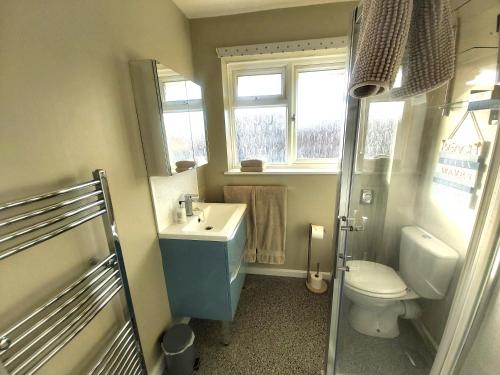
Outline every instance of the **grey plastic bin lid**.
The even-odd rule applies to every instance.
[[[192,345],[195,337],[193,332],[189,325],[185,324],[176,324],[166,331],[163,336],[162,343],[162,348],[165,354],[169,355],[178,354],[182,352]]]

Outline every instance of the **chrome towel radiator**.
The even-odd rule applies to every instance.
[[[88,365],[88,374],[147,374],[140,342],[111,201],[105,170],[96,170],[93,174],[93,180],[73,186],[11,202],[0,204],[0,213],[4,219],[0,219],[0,262],[40,243],[46,241],[95,218],[102,217],[110,254],[95,263],[90,269],[64,288],[51,299],[5,330],[0,320],[0,374],[6,373],[10,375],[25,374],[34,374],[79,334],[118,295],[122,294],[124,321],[97,361]]]

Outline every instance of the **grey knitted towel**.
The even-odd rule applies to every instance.
[[[402,98],[424,93],[432,90],[445,84],[453,77],[455,69],[455,36],[449,0],[414,0],[411,25],[405,53],[402,65],[403,69],[402,84],[400,88],[396,88],[391,91],[391,96],[395,98]]]
[[[361,98],[383,93],[389,90],[392,86],[403,57],[404,50],[407,42],[411,21],[412,4],[414,0],[365,0],[363,3],[361,29],[358,44],[358,51],[350,80],[349,91],[351,96]]]

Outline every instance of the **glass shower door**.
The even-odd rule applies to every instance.
[[[340,191],[337,252],[333,283],[333,298],[327,375],[430,375],[436,353],[444,331],[459,279],[462,264],[466,257],[490,165],[498,128],[491,119],[492,110],[475,110],[467,101],[445,106],[445,90],[438,90],[425,96],[417,96],[404,100],[395,100],[382,96],[361,100],[349,99]],[[456,261],[450,269],[440,269],[439,274],[449,273],[449,277],[442,286],[436,284],[431,273],[417,264],[418,252],[404,252],[409,245],[447,254]],[[414,287],[416,279],[436,288],[436,295],[424,295]],[[417,270],[413,285],[402,271]],[[410,254],[409,261],[400,263],[401,255]],[[434,263],[427,263],[430,270]]]
[[[348,98],[339,200],[336,255],[332,275],[332,304],[329,340],[327,375],[412,375],[437,374],[444,355],[440,343],[446,346],[447,325],[453,329],[455,322],[448,322],[455,294],[463,294],[459,282],[463,266],[475,261],[475,250],[468,247],[474,234],[489,176],[498,166],[491,154],[498,149],[498,105],[491,102],[493,88],[499,81],[497,49],[482,49],[470,44],[473,39],[459,33],[458,41],[464,51],[457,55],[456,73],[452,84],[422,95],[400,100],[382,96],[361,100]],[[488,27],[495,28],[497,10],[484,2],[474,0],[457,9],[463,25],[477,25],[479,14],[486,15]],[[425,252],[437,254],[455,254],[457,260],[447,271],[449,278],[439,286],[434,275],[443,275],[443,269],[432,274],[432,262],[425,268],[418,265],[416,256]],[[359,16],[354,14],[351,46],[356,46]],[[421,250],[407,251],[412,245]],[[356,51],[351,47],[351,62]],[[435,287],[434,294],[426,286]],[[496,36],[491,43],[499,43]],[[413,278],[407,278],[414,269]]]
[[[432,360],[422,341],[409,320],[398,319],[399,311],[391,312],[390,303],[395,310],[405,308],[398,298],[406,294],[406,285],[397,273],[399,261],[399,246],[402,228],[414,225],[414,212],[420,174],[420,155],[427,105],[424,99],[393,100],[388,97],[378,97],[358,102],[357,123],[346,142],[351,144],[351,155],[343,162],[350,162],[344,168],[346,184],[338,222],[339,240],[336,281],[343,290],[338,306],[339,321],[336,345],[336,374],[374,375],[379,374],[428,374]]]

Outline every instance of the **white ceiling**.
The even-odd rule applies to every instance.
[[[242,13],[252,12],[264,10],[284,8],[319,4],[351,1],[349,0],[173,0],[182,12],[189,18],[197,18],[210,17]]]

